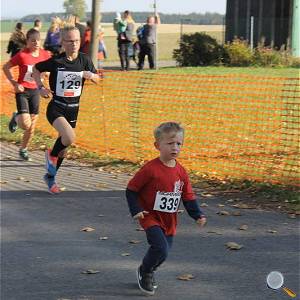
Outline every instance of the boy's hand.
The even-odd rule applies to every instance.
[[[207,222],[207,221],[206,217],[203,217],[199,218],[196,222],[201,228],[204,227]]]
[[[133,219],[137,220],[138,219],[144,219],[145,215],[149,214],[149,212],[147,211],[143,211],[141,212],[140,212],[133,216]]]

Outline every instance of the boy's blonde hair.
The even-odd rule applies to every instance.
[[[177,134],[178,133],[182,133],[184,136],[184,129],[179,123],[173,122],[165,122],[161,124],[156,128],[155,127],[154,134],[155,140],[158,141],[161,139],[163,133],[168,133],[173,132]]]

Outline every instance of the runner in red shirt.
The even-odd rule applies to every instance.
[[[14,112],[9,123],[9,129],[12,133],[16,131],[17,126],[24,130],[23,138],[21,144],[19,152],[20,157],[25,160],[29,160],[29,157],[27,149],[29,143],[33,135],[39,111],[39,104],[40,100],[38,88],[36,83],[32,77],[32,70],[34,65],[49,58],[50,56],[49,52],[42,49],[40,49],[40,33],[34,29],[30,29],[26,35],[26,39],[27,43],[26,48],[19,52],[14,56],[3,66],[3,70],[6,76],[14,88],[16,95],[16,100],[17,112]],[[14,80],[10,69],[17,65],[19,69],[18,81]]]
[[[135,175],[130,181],[127,186],[126,195],[130,211],[134,219],[138,219],[146,234],[150,247],[143,260],[142,264],[137,271],[137,277],[139,288],[146,294],[153,295],[157,286],[154,278],[153,273],[166,259],[176,231],[177,219],[177,212],[181,199],[188,213],[201,227],[205,225],[206,219],[199,207],[194,194],[187,174],[185,170],[176,160],[178,156],[183,143],[184,129],[177,123],[172,122],[162,123],[154,132],[156,149],[160,151],[160,156],[144,165]]]

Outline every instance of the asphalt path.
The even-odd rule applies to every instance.
[[[146,299],[138,289],[135,272],[147,248],[144,231],[137,231],[138,225],[130,218],[124,194],[124,188],[129,177],[125,175],[107,173],[73,162],[65,162],[58,177],[59,183],[65,187],[65,191],[55,197],[47,193],[42,178],[44,171],[43,152],[34,151],[32,162],[24,162],[18,159],[16,146],[1,143],[1,300],[49,300]],[[152,299],[167,300],[189,300],[280,299],[290,299],[282,290],[274,291],[266,287],[266,277],[269,272],[275,270],[282,272],[285,277],[285,285],[295,291],[299,297],[299,220],[288,218],[287,214],[254,209],[240,209],[241,216],[221,216],[215,213],[223,209],[230,213],[238,211],[224,199],[211,197],[201,200],[207,203],[207,207],[203,208],[208,217],[208,225],[201,230],[185,212],[180,214],[178,229],[174,244],[167,261],[159,270],[156,275],[159,286]],[[239,250],[228,250],[224,244],[231,241],[244,246]],[[188,281],[177,280],[177,276],[190,273],[195,278]],[[81,231],[85,226],[95,229],[89,232]],[[238,230],[242,224],[248,225],[248,230]],[[94,270],[96,274],[83,274],[88,270]]]

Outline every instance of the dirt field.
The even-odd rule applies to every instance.
[[[202,31],[209,32],[223,32],[224,30],[224,26],[222,25],[185,25],[184,23],[183,28],[183,33],[204,32]],[[176,33],[180,34],[180,24],[161,24],[158,28],[158,34]],[[113,29],[112,24],[107,23],[103,23],[102,26],[104,32],[106,37],[112,36],[116,36],[116,34],[114,30]],[[3,32],[5,33],[1,33],[1,41],[8,41],[11,33],[7,32]],[[42,39],[44,39],[46,35],[46,33],[42,31]],[[136,23],[136,28],[141,25],[140,23]]]

